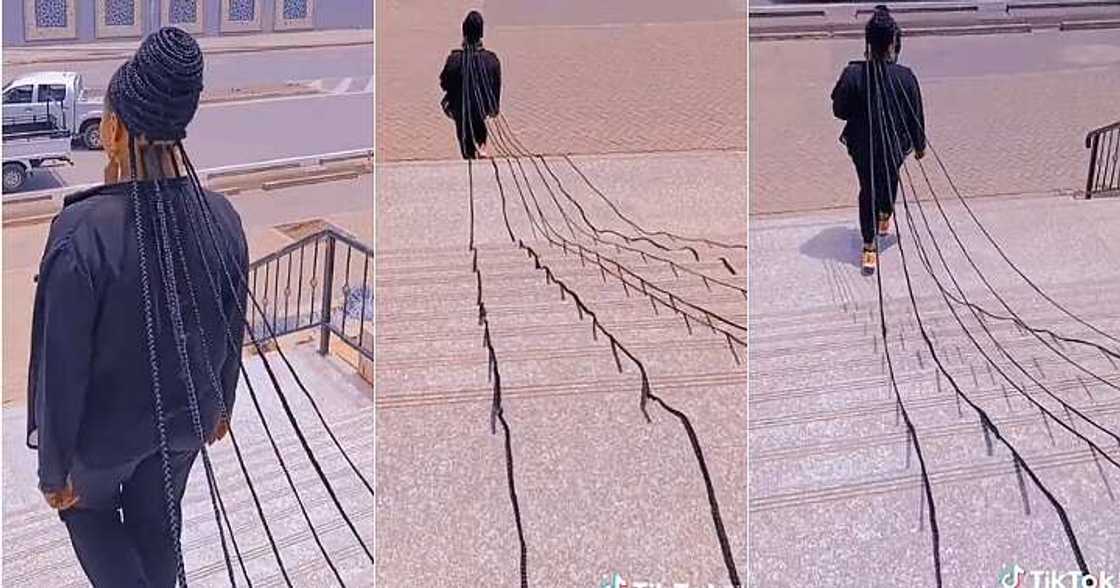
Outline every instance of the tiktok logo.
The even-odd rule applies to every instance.
[[[997,576],[998,588],[1022,588],[1025,586],[1024,581],[1026,576],[1026,572],[1022,568],[1016,564],[1010,564],[1001,570]]]

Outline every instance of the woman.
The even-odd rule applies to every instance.
[[[851,61],[843,71],[831,95],[834,115],[846,122],[841,138],[856,169],[860,187],[859,194],[860,223],[863,246],[862,267],[865,274],[872,274],[877,267],[878,253],[876,234],[884,236],[888,233],[898,186],[898,172],[906,155],[913,150],[917,159],[924,158],[926,145],[924,116],[920,88],[916,77],[910,69],[895,63],[901,47],[901,31],[887,8],[879,5],[866,25],[865,32],[867,61]]]
[[[203,55],[192,37],[179,29],[165,28],[145,39],[134,56],[117,69],[107,89],[101,132],[107,160],[104,185],[69,196],[52,225],[39,272],[34,311],[29,386],[28,445],[38,450],[40,488],[50,506],[59,511],[83,569],[95,587],[151,586],[172,588],[183,574],[179,536],[181,501],[195,456],[227,433],[239,371],[246,289],[247,248],[239,217],[224,196],[202,190],[181,142],[197,108],[202,87]]]
[[[470,11],[464,20],[462,26],[463,41],[461,49],[452,50],[440,75],[441,88],[445,93],[442,103],[444,113],[455,121],[457,138],[463,159],[473,159],[487,156],[485,147],[488,140],[486,118],[499,115],[501,87],[501,66],[496,54],[482,47],[484,24],[482,15],[476,11]]]

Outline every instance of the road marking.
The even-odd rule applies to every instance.
[[[349,77],[345,77],[347,78],[342,78],[340,82],[332,89],[330,93],[335,94],[341,94],[345,93],[348,89],[353,78]]]
[[[310,80],[289,80],[288,84],[308,87],[317,91],[337,95],[363,93],[372,93],[374,89],[374,75],[365,75],[363,76],[333,77]]]
[[[198,107],[202,109],[248,106],[253,106],[267,103],[306,100],[345,98],[363,95],[366,92],[351,92],[342,94],[310,94],[287,96],[274,97],[252,100],[225,102],[202,104]]]

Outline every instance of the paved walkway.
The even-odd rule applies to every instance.
[[[902,57],[903,64],[912,66],[921,79],[931,142],[942,154],[963,191],[969,195],[1045,193],[1083,189],[1089,162],[1083,139],[1089,130],[1120,120],[1115,98],[1120,89],[1120,46],[1113,31],[1081,32],[1049,32],[1031,34],[908,39]],[[771,213],[853,205],[857,182],[849,159],[837,140],[843,124],[832,116],[829,95],[843,65],[862,54],[861,41],[751,42],[751,213]]]
[[[486,46],[499,54],[503,69],[503,109],[520,139],[536,151],[548,153],[595,153],[729,149],[746,149],[746,21],[738,15],[705,22],[643,22],[637,17],[611,23],[578,24],[527,22],[525,17],[501,9],[501,2],[492,10],[487,10]],[[451,159],[459,157],[452,123],[441,113],[438,77],[448,51],[460,43],[460,20],[478,3],[452,0],[424,0],[416,2],[378,2],[378,89],[377,144],[381,161]],[[564,9],[570,15],[579,9]]]
[[[854,172],[837,138],[842,124],[832,118],[828,95],[842,66],[862,51],[859,41],[752,42],[751,47],[751,307],[749,431],[751,586],[783,585],[793,573],[800,583],[815,585],[934,585],[933,547],[919,467],[891,389],[880,336],[876,280],[859,275]],[[922,264],[906,228],[903,242],[918,307],[935,351],[964,395],[959,397],[936,367],[913,314],[895,238],[881,261],[889,346],[901,398],[914,425],[933,485],[945,586],[988,585],[1004,566],[1016,564],[1027,570],[1073,571],[1077,564],[1055,511],[1024,472],[1020,478],[1009,450],[989,431],[963,397],[974,400],[1065,508],[1090,569],[1120,575],[1114,496],[1120,477],[1116,448],[1119,363],[1075,344],[1059,348],[1081,368],[1066,362],[1044,343],[998,320],[984,323],[1025,372],[998,351],[966,308],[956,307],[964,326],[958,324]],[[1067,196],[1082,187],[1086,171],[1085,132],[1120,118],[1113,99],[1120,87],[1120,48],[1109,32],[1050,32],[1021,35],[907,39],[903,59],[921,77],[931,139],[965,196],[996,196],[972,201],[977,215],[1014,260],[1055,298],[1105,331],[1120,335],[1116,313],[1118,201],[1074,201]],[[960,204],[948,202],[945,211],[989,282],[1027,322],[1073,336],[1101,339],[1035,295],[984,238]],[[970,301],[1004,311],[956,247],[918,175],[936,240]],[[952,198],[951,190],[930,159],[931,180],[939,195]],[[926,235],[932,266],[947,288],[952,287]],[[1090,437],[1105,452],[1095,454],[1066,427]],[[1079,411],[1113,435],[1095,428],[1073,411]],[[1056,417],[1043,416],[1035,401]],[[979,350],[965,334],[976,334]]]
[[[475,169],[475,212],[483,292],[502,381],[504,414],[510,423],[516,482],[525,529],[529,585],[595,585],[613,571],[635,581],[727,586],[727,574],[716,537],[700,471],[681,423],[653,404],[648,424],[639,409],[640,377],[625,357],[619,374],[604,336],[592,337],[591,325],[508,238],[493,170],[484,162]],[[519,549],[507,485],[503,435],[490,432],[492,392],[476,302],[476,283],[468,250],[470,213],[466,166],[461,162],[395,163],[379,169],[377,382],[379,583],[391,586],[404,577],[416,585],[507,585],[517,578]],[[533,236],[509,172],[502,171],[512,231],[540,253],[542,259],[647,366],[653,391],[690,416],[705,454],[740,577],[746,576],[744,469],[745,366],[736,364],[725,340],[700,323],[686,324],[662,306],[655,314],[649,300],[577,259]],[[745,153],[708,152],[580,157],[577,164],[617,205],[647,227],[745,243]],[[679,264],[679,279],[668,265],[579,237],[572,240],[628,266],[656,285],[743,323],[747,304],[739,292],[710,283],[711,291],[689,269],[744,286],[745,252],[700,247],[701,263],[686,252],[666,254]],[[562,162],[551,158],[552,168],[597,225],[631,232]],[[529,162],[524,162],[537,198],[553,226],[566,226]],[[717,257],[725,256],[737,274],[731,275]],[[577,214],[560,193],[556,195],[570,215]]]
[[[930,526],[917,463],[890,387],[880,339],[876,281],[859,275],[854,209],[752,217],[750,237],[751,334],[749,458],[751,586],[785,585],[793,574],[805,585],[934,585]],[[1018,371],[991,343],[966,308],[954,307],[996,365],[989,364],[957,324],[920,262],[913,240],[905,228],[902,241],[923,322],[943,363],[964,394],[977,403],[1064,507],[1091,571],[1120,575],[1120,519],[1114,497],[1120,485],[1116,436],[1120,431],[1120,363],[1090,348],[1037,339],[998,320],[984,323],[1027,372]],[[1076,570],[1073,554],[1054,509],[1026,475],[1019,479],[1009,450],[982,427],[977,413],[939,376],[913,316],[899,257],[903,250],[893,237],[882,262],[889,346],[901,397],[913,422],[933,485],[945,586],[990,585],[1002,567],[1016,563],[1025,570]],[[976,213],[1011,259],[1059,302],[1107,332],[1120,336],[1117,306],[1120,200],[1084,201],[1042,196],[993,198],[972,202]],[[1087,330],[1033,293],[986,241],[959,204],[946,203],[946,213],[990,283],[1029,324],[1104,343],[1120,353],[1116,344]],[[931,202],[925,202],[936,237],[970,301],[1005,313],[969,267]],[[953,291],[927,236],[923,239],[939,277]],[[1093,440],[1102,450],[1096,455],[1066,427]],[[1047,347],[1057,347],[1089,372],[1069,364]],[[1079,410],[1112,435],[1073,415]],[[1028,396],[1057,418],[1044,417]],[[1032,379],[1055,392],[1048,397]]]

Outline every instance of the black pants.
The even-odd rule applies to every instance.
[[[870,244],[874,242],[877,229],[877,213],[886,214],[893,214],[898,191],[900,161],[897,166],[876,156],[873,162],[866,153],[852,152],[850,154],[856,169],[860,187],[859,194],[859,215],[862,240],[864,244]]]
[[[61,513],[82,568],[95,588],[175,588],[177,577],[178,562],[170,531],[161,455],[158,451],[131,462],[109,468],[92,468],[76,465],[70,475],[80,500],[76,506]],[[171,481],[179,526],[182,519],[179,507],[198,450],[171,452]]]
[[[457,139],[459,143],[461,154],[464,159],[477,159],[477,145],[487,144],[488,134],[484,118],[480,113],[471,113],[468,120],[461,117],[455,117]]]

